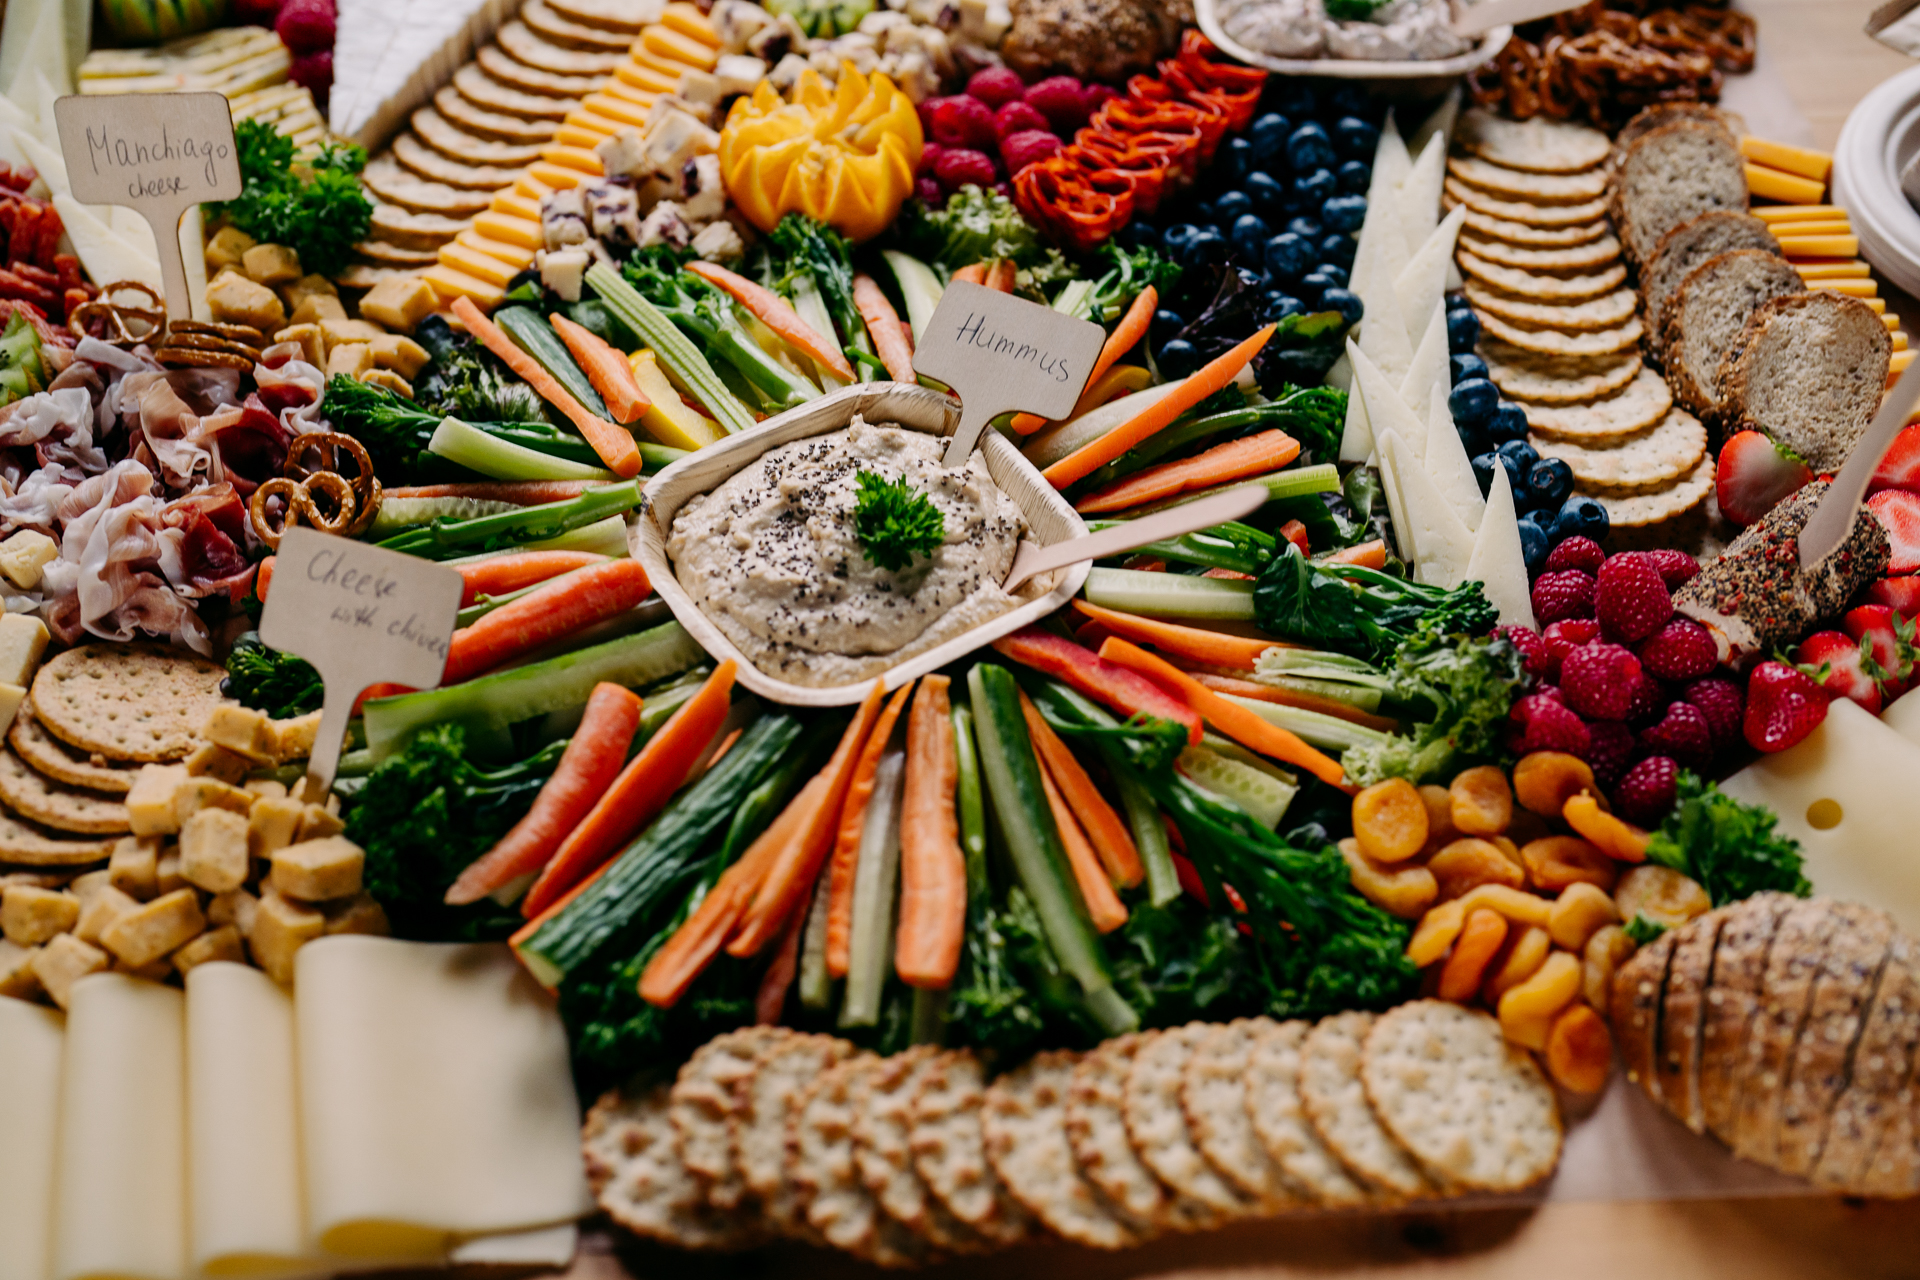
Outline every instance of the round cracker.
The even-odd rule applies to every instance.
[[[551,43],[566,48],[620,52],[624,53],[632,43],[632,35],[626,32],[612,31],[574,21],[560,14],[544,0],[528,0],[518,16],[530,29]]]
[[[491,77],[476,63],[468,62],[454,73],[452,84],[457,93],[480,109],[490,112],[535,120],[562,121],[574,107],[577,99],[524,91],[509,86]]]
[[[1576,303],[1540,302],[1506,295],[1477,280],[1466,280],[1464,290],[1467,301],[1477,311],[1517,325],[1571,332],[1613,328],[1633,318],[1638,308],[1638,298],[1632,289],[1622,288]]]
[[[965,1050],[947,1052],[927,1067],[912,1101],[912,1128],[908,1136],[916,1172],[955,1218],[998,1240],[1025,1234],[1027,1213],[1000,1182],[985,1154],[981,1117],[985,1091],[984,1067],[973,1053]]]
[[[1479,158],[1512,169],[1545,174],[1572,174],[1596,168],[1608,158],[1612,143],[1605,133],[1583,125],[1537,116],[1525,121],[1510,120],[1481,108],[1470,109],[1458,118],[1452,137],[1454,143]]]
[[[1504,199],[1450,177],[1443,182],[1443,197],[1449,204],[1464,204],[1470,209],[1493,217],[1539,227],[1563,227],[1590,223],[1607,218],[1607,201],[1603,198],[1568,204],[1544,204],[1526,200]]]
[[[1196,1041],[1183,1077],[1180,1102],[1195,1145],[1207,1162],[1246,1195],[1265,1205],[1280,1207],[1305,1198],[1268,1154],[1253,1130],[1247,1104],[1248,1067],[1254,1042],[1268,1029],[1277,1025],[1270,1018],[1242,1018],[1211,1029]]]
[[[1643,364],[1637,351],[1627,351],[1603,356],[1579,358],[1554,357],[1523,351],[1497,341],[1483,341],[1477,350],[1489,367],[1489,377],[1502,393],[1513,399],[1548,404],[1582,403],[1613,394],[1633,381]]]
[[[1602,220],[1556,227],[1543,227],[1496,217],[1468,207],[1464,217],[1463,228],[1482,237],[1520,246],[1541,247],[1568,247],[1596,241],[1609,234],[1609,224]]]
[[[940,1250],[958,1252],[976,1252],[988,1247],[988,1240],[952,1216],[928,1190],[913,1166],[909,1140],[912,1100],[923,1074],[941,1050],[926,1044],[885,1059],[868,1077],[864,1104],[856,1109],[854,1121],[855,1160],[863,1181],[884,1212]]]
[[[1617,289],[1626,279],[1625,266],[1618,262],[1593,273],[1564,276],[1544,275],[1491,262],[1463,249],[1456,254],[1456,259],[1463,274],[1510,294],[1530,299],[1570,303],[1601,296]]]
[[[839,1062],[816,1079],[793,1115],[787,1171],[806,1196],[806,1220],[828,1243],[883,1266],[913,1265],[929,1260],[930,1252],[924,1241],[883,1213],[860,1176],[855,1158],[852,1128],[856,1111],[864,1105],[867,1078],[879,1067],[881,1059],[864,1052]]]
[[[1384,1194],[1406,1199],[1430,1196],[1436,1189],[1421,1168],[1381,1124],[1368,1100],[1360,1075],[1364,1041],[1376,1018],[1372,1013],[1352,1011],[1322,1019],[1306,1037],[1302,1046],[1299,1085],[1303,1109],[1319,1137],[1351,1173]]]
[[[1451,155],[1447,162],[1448,175],[1464,183],[1506,199],[1545,204],[1583,203],[1602,198],[1607,190],[1609,180],[1605,171],[1595,168],[1584,172],[1564,174],[1533,173],[1492,163],[1476,156]]]
[[[455,218],[468,218],[487,208],[492,198],[490,192],[458,188],[427,180],[400,165],[392,156],[386,155],[368,162],[361,174],[362,183],[380,200],[417,214],[422,213]]]
[[[1536,329],[1513,324],[1490,314],[1480,317],[1483,329],[1490,336],[1524,351],[1550,356],[1575,357],[1601,356],[1637,348],[1644,333],[1638,316],[1630,317],[1620,326],[1596,330],[1565,332],[1550,328]]]
[[[1707,452],[1706,428],[1690,414],[1676,406],[1656,424],[1633,434],[1605,441],[1570,442],[1530,433],[1530,441],[1541,457],[1562,459],[1570,466],[1577,484],[1590,488],[1642,490],[1662,486],[1690,472]]]
[[[1621,251],[1620,242],[1610,234],[1583,244],[1548,247],[1514,246],[1499,240],[1466,234],[1463,230],[1458,247],[1494,264],[1545,273],[1592,271],[1617,261]]]
[[[1126,1217],[1080,1174],[1065,1127],[1065,1103],[1078,1055],[1068,1050],[1040,1053],[988,1086],[980,1111],[986,1153],[1002,1183],[1035,1217],[1062,1237],[1091,1247],[1113,1249],[1129,1247],[1144,1238],[1143,1226]]]
[[[1125,1125],[1125,1092],[1128,1073],[1143,1036],[1135,1033],[1110,1039],[1083,1056],[1074,1069],[1069,1088],[1066,1118],[1067,1132],[1081,1172],[1105,1196],[1131,1218],[1168,1230],[1187,1231],[1208,1229],[1221,1223],[1222,1216],[1202,1203],[1176,1193],[1165,1186],[1142,1161],[1132,1145]]]
[[[89,835],[115,835],[131,830],[126,804],[94,792],[57,783],[28,767],[13,751],[0,746],[0,803],[26,819],[56,830]]]
[[[506,143],[543,145],[551,140],[560,125],[556,119],[529,119],[485,109],[464,98],[451,83],[439,89],[433,96],[432,105],[449,122],[474,137]]]
[[[1562,1133],[1554,1093],[1527,1050],[1507,1042],[1495,1017],[1448,1001],[1428,999],[1406,1003],[1376,1018],[1366,1038],[1359,1068],[1366,1097],[1383,1127],[1439,1181],[1494,1193],[1518,1192],[1550,1176],[1559,1159]]]
[[[1606,509],[1613,529],[1638,528],[1677,518],[1690,512],[1705,500],[1714,487],[1714,458],[1707,454],[1686,476],[1658,489],[1640,493],[1612,494],[1603,491],[1587,493]]]
[[[501,84],[524,93],[542,95],[572,103],[599,89],[605,80],[604,76],[556,73],[535,68],[518,61],[497,45],[488,45],[476,50],[473,63],[490,78]]]
[[[643,26],[659,21],[664,7],[663,0],[546,0],[555,13],[569,20],[610,31],[628,34],[630,39],[638,34]]]
[[[759,1199],[761,1212],[772,1226],[788,1234],[811,1240],[817,1238],[807,1223],[800,1191],[785,1175],[792,1111],[814,1079],[853,1053],[853,1045],[830,1035],[790,1035],[763,1047],[745,1084],[743,1101],[732,1117],[731,1136],[734,1162],[750,1191]]]
[[[222,701],[219,685],[226,675],[222,667],[190,653],[151,644],[89,644],[65,651],[43,664],[33,682],[31,697],[35,716],[50,733],[76,748],[114,760],[152,762],[176,761],[189,754],[214,707]]]
[[[1256,1036],[1250,1051],[1245,1102],[1253,1129],[1269,1155],[1295,1184],[1306,1191],[1316,1202],[1328,1207],[1349,1207],[1367,1204],[1371,1198],[1365,1186],[1353,1179],[1335,1155],[1324,1144],[1305,1115],[1298,1086],[1302,1046],[1313,1025],[1300,1019],[1268,1026]]]
[[[503,24],[494,37],[500,48],[518,63],[536,70],[567,76],[608,76],[628,58],[624,51],[600,52],[563,47],[534,32],[524,23],[516,19]]]
[[[483,165],[525,166],[538,158],[545,145],[544,141],[514,143],[478,137],[446,118],[434,106],[422,106],[410,116],[411,134],[441,156],[457,163],[477,162]]]
[[[1662,377],[1651,368],[1642,367],[1624,389],[1603,399],[1585,403],[1561,405],[1522,404],[1532,430],[1549,439],[1596,443],[1622,438],[1658,424],[1673,406],[1672,393]]]
[[[1139,1046],[1130,1065],[1123,1107],[1129,1136],[1142,1161],[1168,1186],[1226,1216],[1243,1216],[1259,1207],[1210,1165],[1195,1144],[1181,1105],[1181,1084],[1196,1044],[1213,1029],[1211,1025],[1197,1022],[1148,1034]]]
[[[23,704],[18,709],[7,735],[8,745],[34,770],[54,781],[103,793],[124,795],[130,788],[140,766],[131,764],[115,764],[96,754],[80,754],[45,731],[34,717],[30,705]]]
[[[428,146],[412,133],[403,133],[394,138],[390,155],[406,169],[427,182],[464,190],[494,191],[512,184],[519,176],[520,168],[473,163],[454,159]]]
[[[79,866],[106,860],[111,854],[115,840],[74,836],[44,828],[0,811],[0,863],[30,866]]]
[[[759,1055],[789,1033],[784,1028],[753,1026],[723,1033],[699,1047],[681,1067],[670,1094],[670,1116],[679,1137],[681,1159],[691,1173],[702,1180],[707,1200],[718,1209],[735,1209],[749,1192],[733,1153],[733,1118],[742,1105]]]
[[[588,1176],[599,1206],[615,1223],[636,1234],[686,1249],[740,1249],[756,1243],[763,1237],[756,1224],[745,1216],[713,1210],[704,1198],[700,1181],[688,1171],[679,1158],[678,1138],[669,1115],[669,1088],[664,1083],[635,1096],[616,1089],[601,1097],[586,1116],[581,1144]]]

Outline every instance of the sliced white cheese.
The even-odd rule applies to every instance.
[[[32,136],[34,120],[7,97],[0,96],[0,159],[14,166],[31,166],[32,162],[24,149],[20,147],[14,136],[15,130],[23,130]]]
[[[1446,388],[1435,386],[1430,392],[1424,464],[1428,475],[1468,528],[1477,532],[1481,528],[1488,501],[1481,494],[1471,463],[1448,408]]]
[[[1488,601],[1498,610],[1500,624],[1534,628],[1535,620],[1530,601],[1530,584],[1519,534],[1511,487],[1504,467],[1497,467],[1463,580],[1480,580]]]
[[[1455,243],[1466,214],[1465,206],[1457,206],[1430,233],[1396,279],[1395,293],[1403,318],[1428,317],[1433,308],[1443,306],[1448,269],[1452,263]]]
[[[36,129],[30,126],[10,129],[13,141],[55,194],[70,195],[71,191],[65,161],[57,143],[50,145],[41,139]]]
[[[1376,270],[1368,297],[1363,298],[1365,312],[1360,327],[1359,345],[1390,378],[1396,388],[1404,379],[1411,365],[1413,351],[1405,320],[1400,310],[1395,289],[1388,281],[1383,257],[1376,259]]]
[[[1435,387],[1451,387],[1450,365],[1444,306],[1436,304],[1423,332],[1418,335],[1418,343],[1413,352],[1408,371],[1400,385],[1402,397],[1410,407],[1418,411],[1428,403],[1431,390]]]
[[[54,105],[61,93],[41,68],[35,67],[32,74],[36,104],[36,129],[42,139],[52,146],[60,146]]]
[[[0,1134],[4,1134],[5,1158],[0,1160],[0,1280],[43,1280],[49,1273],[50,1226],[54,1209],[52,1172],[56,1161],[64,1029],[61,1013],[22,1000],[0,997],[0,1110]]]
[[[38,86],[33,81],[36,70],[47,80],[55,95],[73,92],[66,36],[66,16],[59,0],[16,0],[7,8],[7,19],[0,31],[0,84],[9,98],[37,117],[40,105]],[[50,113],[45,123],[51,125]]]
[[[124,239],[115,233],[88,209],[67,195],[54,194],[53,202],[63,221],[65,229],[89,277],[102,285],[123,280],[139,280],[158,290],[162,288],[159,265],[154,257],[142,254]]]
[[[1400,185],[1398,200],[1400,223],[1408,254],[1416,253],[1435,227],[1440,217],[1439,207],[1444,178],[1447,140],[1438,136],[1429,140],[1413,161],[1410,171]]]
[[[181,219],[178,234],[191,302],[192,318],[199,321],[211,321],[212,315],[206,296],[208,278],[205,257],[205,235],[202,205],[196,204],[188,209]],[[149,242],[151,238],[151,230],[148,226]]]
[[[1398,190],[1410,171],[1412,162],[1409,150],[1397,126],[1395,111],[1390,108],[1385,117],[1377,143],[1367,196],[1371,213],[1376,198]]]
[[[1444,141],[1450,140],[1462,102],[1462,87],[1456,82],[1449,90],[1439,106],[1433,111],[1408,140],[1407,145],[1410,154],[1421,154],[1434,138],[1438,137]]]
[[[1388,430],[1396,431],[1412,449],[1411,460],[1416,467],[1422,463],[1426,446],[1426,428],[1421,416],[1413,411],[1397,390],[1393,379],[1372,360],[1362,346],[1356,348],[1352,357],[1355,367],[1357,391],[1364,402],[1367,421],[1377,449],[1381,435]]]
[[[1412,528],[1403,498],[1393,453],[1381,444],[1377,451],[1377,464],[1381,478],[1382,489],[1393,528],[1395,546],[1400,559],[1417,568]]]
[[[476,1265],[538,1267],[551,1270],[564,1270],[572,1260],[578,1247],[579,1229],[574,1223],[562,1226],[478,1237],[463,1241],[450,1249],[447,1261],[452,1268]]]
[[[334,61],[335,78],[329,101],[329,126],[333,132],[372,150],[383,144],[406,123],[407,117],[453,75],[519,6],[511,0],[342,0],[338,7]]]
[[[1353,376],[1351,363],[1343,353],[1329,369],[1323,380],[1324,385],[1351,392]]]
[[[1339,461],[1346,463],[1359,463],[1374,460],[1375,442],[1369,425],[1363,398],[1359,393],[1357,370],[1358,362],[1367,359],[1358,349],[1353,339],[1348,337],[1342,359],[1347,362],[1351,375],[1342,438],[1339,451]]]
[[[1904,695],[1885,708],[1880,718],[1882,722],[1915,744],[1920,747],[1920,696]]]
[[[1451,588],[1465,580],[1474,545],[1474,537],[1413,455],[1409,444],[1396,431],[1387,430],[1377,435],[1383,456],[1391,452],[1417,564],[1416,577],[1421,581]]]

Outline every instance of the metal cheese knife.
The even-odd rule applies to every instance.
[[[1840,548],[1849,536],[1868,485],[1882,458],[1920,401],[1920,361],[1908,367],[1894,385],[1798,537],[1801,569],[1810,570]]]
[[[1080,562],[1113,556],[1154,542],[1195,532],[1248,515],[1272,497],[1265,484],[1252,483],[1123,523],[1118,526],[1045,546],[1023,539],[1002,586],[1009,594],[1034,576]]]

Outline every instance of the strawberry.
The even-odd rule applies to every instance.
[[[1617,644],[1595,642],[1570,651],[1562,663],[1559,685],[1568,705],[1575,711],[1596,719],[1617,720],[1627,718],[1633,694],[1643,677],[1640,662],[1631,651]]]
[[[1774,660],[1758,663],[1749,677],[1743,732],[1749,744],[1760,751],[1775,752],[1784,750],[1803,740],[1824,721],[1832,695],[1818,682],[1796,667]]]
[[[1622,816],[1638,825],[1649,828],[1658,826],[1670,812],[1676,800],[1679,764],[1671,758],[1663,756],[1651,756],[1634,765],[1614,790],[1612,796],[1613,803]]]
[[[1920,575],[1890,576],[1871,584],[1865,593],[1870,602],[1890,606],[1896,613],[1909,618],[1920,617]]]
[[[1551,550],[1545,563],[1545,571],[1579,570],[1588,573],[1597,573],[1606,557],[1598,542],[1581,535],[1573,535],[1564,539]]]
[[[1594,599],[1596,615],[1607,638],[1630,643],[1637,642],[1653,634],[1672,616],[1673,608],[1671,596],[1657,565],[1650,556],[1640,552],[1623,552],[1610,557],[1599,569]]]
[[[1916,647],[1916,620],[1897,613],[1886,604],[1864,604],[1851,609],[1843,618],[1843,629],[1861,648],[1863,665],[1879,686],[1885,699],[1890,701],[1906,691],[1912,684],[1916,662],[1920,660],[1920,647]]]
[[[1897,489],[1887,489],[1868,497],[1867,503],[1886,531],[1893,550],[1888,572],[1895,574],[1908,574],[1920,569],[1920,493]]]
[[[1913,492],[1920,492],[1920,424],[1910,424],[1901,431],[1880,461],[1869,486],[1870,493],[1890,488],[1904,489]]]
[[[1879,686],[1860,649],[1846,634],[1834,631],[1821,631],[1810,636],[1799,645],[1794,654],[1796,665],[1811,678],[1819,682],[1834,695],[1848,697],[1872,713],[1879,714],[1883,700]]]
[[[1727,441],[1718,455],[1716,475],[1716,499],[1723,514],[1736,525],[1745,526],[1758,521],[1779,502],[1813,480],[1813,471],[1800,459],[1757,431],[1740,431]]]

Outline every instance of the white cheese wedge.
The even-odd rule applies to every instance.
[[[1434,138],[1438,137],[1444,141],[1450,140],[1462,103],[1461,86],[1456,82],[1448,91],[1441,103],[1416,130],[1407,141],[1408,150],[1413,154],[1421,154]]]
[[[1446,388],[1436,386],[1430,390],[1424,463],[1427,473],[1469,530],[1479,531],[1488,500],[1483,497],[1469,459],[1448,407]]]
[[[1426,429],[1424,421],[1401,397],[1392,378],[1372,360],[1363,347],[1355,348],[1356,387],[1365,407],[1367,420],[1377,448],[1380,437],[1386,430],[1396,431],[1411,449],[1411,461],[1417,467],[1423,462],[1426,445]]]
[[[1398,190],[1410,171],[1412,163],[1411,155],[1397,124],[1394,110],[1390,108],[1385,117],[1376,147],[1367,195],[1371,213],[1376,198]]]
[[[1394,455],[1382,445],[1378,450],[1377,461],[1383,494],[1393,528],[1395,548],[1401,560],[1415,566],[1416,558],[1411,523],[1408,518],[1394,461]]]
[[[0,159],[13,166],[30,166],[32,162],[14,137],[15,130],[22,130],[33,135],[33,119],[8,98],[0,95]]]
[[[1399,186],[1398,209],[1402,231],[1409,255],[1416,253],[1433,230],[1440,218],[1439,207],[1444,178],[1447,140],[1439,136],[1429,140],[1413,161],[1409,172]]]
[[[1778,817],[1780,830],[1799,840],[1805,855],[1804,872],[1820,895],[1872,903],[1890,912],[1907,932],[1920,931],[1920,859],[1914,856],[1913,820],[1904,799],[1920,776],[1920,746],[1851,701],[1841,697],[1830,704],[1825,721],[1805,739],[1787,750],[1766,755],[1722,784],[1723,791],[1743,801],[1767,805]]]
[[[1498,610],[1500,624],[1533,628],[1536,621],[1530,604],[1530,587],[1510,484],[1504,467],[1497,467],[1463,580],[1480,580],[1488,601]]]
[[[1349,373],[1348,397],[1342,437],[1339,452],[1339,461],[1346,463],[1361,463],[1375,458],[1375,443],[1368,421],[1364,401],[1359,392],[1356,369],[1359,360],[1366,359],[1350,336],[1346,341],[1346,349],[1341,359],[1347,364]]]
[[[39,115],[40,98],[33,74],[38,70],[56,96],[72,92],[71,62],[68,55],[66,29],[67,19],[60,0],[16,0],[7,10],[8,20],[0,31],[0,85],[8,97],[32,114]],[[50,113],[45,123],[52,125]]]
[[[1410,171],[1411,161],[1390,111],[1377,144],[1367,197],[1368,205],[1360,236],[1360,249],[1370,248],[1384,256],[1382,272],[1388,280],[1395,279],[1409,254],[1400,222],[1398,198],[1399,187]],[[1370,304],[1371,298],[1358,283],[1350,282],[1350,288]],[[1361,275],[1357,257],[1354,278]],[[1365,282],[1370,289],[1373,279],[1370,274]]]
[[[196,204],[190,207],[182,217],[178,233],[190,298],[192,318],[199,321],[210,321],[213,317],[206,296],[208,279],[205,255],[204,206]],[[149,226],[147,239],[151,240],[151,230]]]
[[[53,202],[63,221],[65,229],[89,277],[102,284],[125,280],[139,280],[158,290],[162,288],[159,265],[154,257],[142,254],[124,239],[115,233],[86,207],[64,194],[54,194]]]
[[[1466,214],[1465,206],[1458,206],[1432,230],[1396,279],[1395,294],[1403,318],[1428,317],[1435,307],[1443,306],[1448,268],[1452,261],[1455,243]]]
[[[6,1159],[0,1161],[0,1276],[8,1280],[40,1280],[49,1274],[50,1223],[54,1212],[52,1171],[57,1158],[59,1100],[64,1038],[63,1019],[57,1011],[17,999],[0,997],[0,1090],[0,1132],[5,1134]]]
[[[36,103],[36,128],[41,138],[49,144],[56,147],[60,145],[54,105],[62,93],[41,68],[35,67],[31,73]]]
[[[1413,455],[1410,446],[1398,432],[1388,429],[1377,436],[1384,456],[1392,450],[1395,475],[1401,492],[1417,566],[1416,577],[1421,581],[1451,588],[1465,580],[1475,539]]]
[[[1324,385],[1351,392],[1353,376],[1351,363],[1343,353],[1329,369],[1323,380]]]
[[[1365,312],[1360,327],[1359,347],[1389,376],[1392,385],[1397,388],[1411,368],[1413,345],[1398,303],[1395,289],[1388,281],[1383,260],[1377,259],[1370,297],[1363,298]]]
[[[64,159],[57,142],[50,145],[40,138],[36,128],[30,123],[25,126],[16,126],[10,130],[13,142],[55,194],[71,195],[71,190]]]
[[[1880,718],[1882,722],[1915,744],[1920,746],[1920,696],[1904,695],[1885,708]]]
[[[1418,341],[1411,358],[1408,371],[1400,385],[1401,394],[1406,403],[1417,411],[1427,405],[1432,387],[1450,387],[1451,381],[1444,305],[1437,302],[1423,332],[1417,335]]]
[[[412,111],[424,103],[519,7],[513,0],[340,0],[336,24],[338,35],[334,52],[335,78],[329,101],[329,126],[331,131],[372,150],[388,141],[405,123]]]

